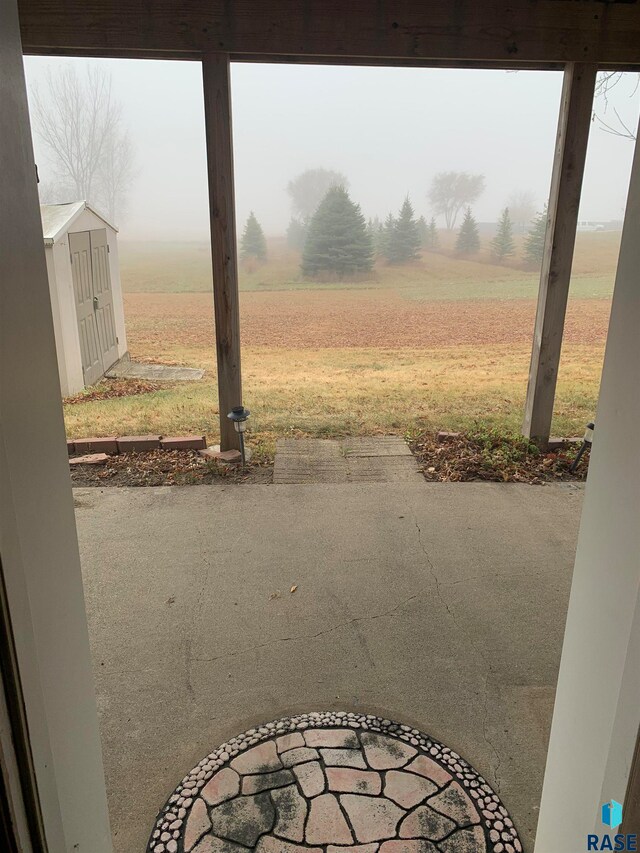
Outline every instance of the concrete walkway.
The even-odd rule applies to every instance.
[[[135,362],[126,359],[118,362],[105,373],[106,378],[129,378],[146,379],[152,381],[196,381],[202,379],[204,375],[204,369],[158,364]]]
[[[157,811],[184,775],[215,747],[261,722],[311,710],[340,709],[381,715],[423,730],[467,759],[490,782],[515,821],[526,851],[532,848],[582,495],[581,487],[556,485],[544,487],[491,484],[417,484],[204,486],[182,488],[75,490],[77,514],[116,853],[143,851]]]

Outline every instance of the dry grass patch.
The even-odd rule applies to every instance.
[[[528,376],[538,282],[537,272],[488,263],[484,253],[479,260],[454,259],[447,254],[446,237],[443,252],[425,254],[418,263],[394,268],[380,261],[368,282],[305,283],[299,276],[299,256],[274,240],[267,263],[244,265],[241,270],[241,326],[244,402],[252,411],[249,440],[255,451],[270,454],[279,435],[321,436],[395,434],[414,435],[437,429],[466,430],[477,420],[511,433],[520,429]],[[208,244],[121,244],[121,255],[129,349],[134,359],[205,368],[203,381],[143,388],[145,393],[109,394],[103,384],[65,402],[65,418],[70,438],[101,434],[206,434],[212,444],[219,439],[210,256]],[[578,234],[552,431],[559,436],[579,433],[594,416],[610,307],[609,301],[619,243],[619,233]]]
[[[430,350],[359,348],[293,350],[246,347],[243,352],[244,398],[251,411],[249,444],[272,448],[277,435],[319,436],[393,434],[442,429],[465,429],[478,420],[513,431],[520,428],[529,367],[530,347],[501,345],[490,347],[451,347]],[[206,434],[212,444],[218,437],[217,391],[213,351],[174,348],[170,351],[182,362],[206,367],[206,379],[134,397],[106,399],[64,406],[68,434],[72,438],[98,434]],[[580,434],[595,410],[603,346],[567,345],[564,349],[556,403],[555,434]]]

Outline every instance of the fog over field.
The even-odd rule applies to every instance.
[[[513,191],[530,191],[539,209],[547,198],[562,77],[560,72],[524,72],[235,64],[232,70],[233,109],[238,227],[253,209],[268,236],[283,234],[292,213],[286,184],[304,169],[322,167],[341,172],[348,178],[350,193],[367,218],[395,213],[408,193],[417,214],[429,218],[433,212],[426,194],[433,176],[442,171],[463,171],[485,175],[486,188],[472,208],[477,220],[495,222]],[[201,72],[198,62],[24,58],[29,86],[45,91],[47,73],[74,66],[83,76],[86,67],[104,67],[111,75],[114,98],[122,105],[122,121],[131,136],[135,168],[126,208],[118,218],[122,240],[207,239],[208,213]],[[608,133],[599,119],[593,123],[580,218],[618,221],[623,215],[633,144],[627,139]],[[638,113],[637,75],[628,75],[603,98],[597,99],[595,112],[608,123],[617,124],[616,111],[628,127],[636,129]],[[36,152],[41,180],[48,181],[50,168],[45,148],[36,135]]]
[[[518,434],[522,419],[546,226],[544,206],[548,196],[562,82],[562,73],[234,64],[232,78],[244,402],[252,411],[251,441],[269,459],[279,435],[412,434],[441,429],[474,429],[477,423]],[[42,201],[50,203],[87,199],[119,226],[119,256],[129,354],[133,360],[205,369],[202,380],[159,388],[112,388],[107,379],[64,403],[68,435],[206,434],[212,444],[218,440],[212,283],[201,66],[195,62],[25,58]],[[637,74],[617,75],[595,101],[554,414],[554,435],[577,435],[594,414],[640,100]]]

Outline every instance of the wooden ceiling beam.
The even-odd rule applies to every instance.
[[[612,0],[458,0],[395,0],[188,0],[18,0],[24,53],[198,59],[214,50],[228,53],[234,58],[303,58],[307,61],[369,64],[379,60],[385,64],[492,63],[500,67],[525,67],[529,63],[540,65],[577,61],[622,68],[640,63],[640,2]]]

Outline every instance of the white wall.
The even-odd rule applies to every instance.
[[[57,368],[55,342],[23,68],[16,0],[1,0],[0,11],[0,197],[12,203],[0,205],[0,552],[15,640],[40,799],[50,853],[110,853],[112,849],[79,558]]]
[[[612,798],[623,803],[640,720],[640,439],[640,286],[640,145],[636,145],[596,418],[596,429],[579,535],[535,849],[540,853],[582,853],[586,848],[586,834],[607,831],[600,821],[600,805]]]

